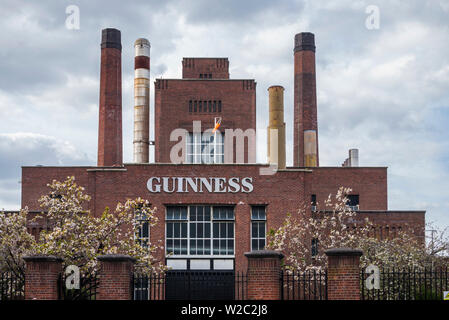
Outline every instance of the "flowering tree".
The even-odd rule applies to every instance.
[[[136,269],[145,272],[156,272],[165,270],[163,263],[155,258],[157,250],[164,250],[160,244],[152,244],[148,241],[142,243],[136,240],[136,235],[146,222],[150,226],[154,226],[157,222],[157,218],[154,213],[157,208],[151,209],[148,201],[140,198],[133,200],[127,200],[124,204],[118,203],[113,214],[107,207],[101,216],[96,217],[86,208],[91,196],[84,194],[84,188],[75,184],[75,177],[68,177],[64,182],[54,181],[48,185],[51,193],[41,196],[39,202],[45,213],[37,216],[33,219],[46,219],[49,229],[41,232],[39,240],[35,241],[26,231],[26,223],[27,209],[22,210],[19,214],[0,214],[0,252],[1,256],[0,266],[23,273],[23,256],[31,253],[56,255],[64,259],[64,266],[73,264],[79,267],[82,275],[92,274],[96,272],[98,268],[96,257],[103,254],[111,254],[116,253],[127,254],[137,259]]]
[[[350,188],[341,187],[334,196],[330,195],[324,203],[325,210],[312,212],[304,205],[295,215],[289,214],[281,226],[275,230],[270,230],[267,243],[267,248],[282,251],[285,255],[284,263],[287,269],[304,271],[308,269],[325,267],[327,263],[325,250],[338,247],[358,248],[363,250],[364,254],[361,258],[361,266],[365,267],[370,264],[388,268],[395,267],[420,267],[434,265],[436,260],[440,265],[446,263],[440,259],[425,246],[411,231],[407,226],[398,231],[394,238],[380,239],[372,231],[374,227],[373,223],[367,219],[361,219],[360,215],[349,206],[347,206],[347,194],[351,192]],[[441,252],[447,249],[447,236],[439,236],[438,249],[433,251]],[[317,244],[312,255],[312,244]]]
[[[27,210],[25,209],[17,213],[6,213],[0,212],[0,272],[5,271],[10,271],[18,279],[23,282],[24,280],[25,266],[23,256],[29,255],[33,250],[35,243],[34,237],[27,232],[26,224],[27,216]]]

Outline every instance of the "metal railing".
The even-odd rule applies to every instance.
[[[366,280],[370,275],[363,270],[361,272],[361,299],[364,300],[443,300],[443,291],[449,291],[449,276],[447,268],[431,269],[426,268],[422,269],[393,269],[380,269],[379,289],[367,289]]]
[[[0,273],[0,300],[23,300],[25,295],[25,281],[24,276],[20,276],[11,271],[8,271]]]
[[[58,281],[58,294],[60,300],[96,300],[97,293],[97,289],[99,285],[99,280],[96,274],[88,275],[80,277],[80,289],[67,289],[66,284],[66,277],[64,274],[60,274]]]
[[[315,271],[317,270],[297,271],[283,270],[280,275],[281,289],[281,300],[327,300],[327,270],[323,270]]]
[[[134,274],[132,282],[134,290],[134,300],[172,300],[185,299],[189,300],[202,299],[216,300],[217,299],[228,299],[243,300],[247,298],[247,277],[245,273],[232,271],[226,272],[200,271],[170,271],[164,274]]]

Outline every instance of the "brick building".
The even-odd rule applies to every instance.
[[[288,212],[295,212],[304,203],[312,205],[323,201],[341,186],[352,187],[351,205],[360,212],[361,218],[367,216],[376,224],[379,237],[393,236],[397,230],[407,225],[413,226],[416,236],[423,237],[425,211],[389,211],[387,203],[387,167],[359,167],[353,153],[342,167],[319,167],[315,66],[315,43],[313,33],[301,33],[295,36],[294,57],[294,167],[285,167],[285,157],[276,157],[285,151],[285,124],[283,120],[282,87],[276,86],[276,96],[270,96],[270,128],[277,125],[278,132],[270,143],[273,147],[268,163],[255,163],[255,139],[251,134],[256,130],[256,82],[252,79],[231,79],[229,73],[229,62],[227,58],[184,58],[182,62],[182,79],[156,79],[154,83],[155,97],[155,142],[134,139],[139,145],[135,152],[148,153],[148,146],[155,144],[155,163],[122,163],[121,94],[121,52],[120,31],[106,28],[102,33],[101,58],[98,165],[85,167],[51,167],[39,166],[22,168],[22,207],[27,206],[32,211],[39,211],[38,198],[47,192],[46,184],[53,179],[63,180],[72,174],[92,198],[89,209],[96,215],[101,214],[106,206],[114,207],[118,201],[139,197],[149,200],[157,209],[158,225],[144,232],[152,241],[165,240],[166,251],[174,254],[166,259],[168,266],[182,270],[246,270],[247,264],[243,253],[264,248],[267,230],[280,226]],[[147,136],[150,120],[141,121],[141,111],[149,107],[149,42],[139,39],[136,43],[135,78],[135,133],[143,131],[143,136]],[[243,141],[244,153],[239,152],[238,145]],[[267,174],[274,164],[278,171]],[[30,226],[35,234],[41,226]],[[139,159],[149,159],[147,154]]]

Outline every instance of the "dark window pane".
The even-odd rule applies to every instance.
[[[260,222],[259,225],[259,238],[265,238],[265,224],[264,222]]]
[[[191,206],[190,209],[190,221],[194,221],[198,220],[196,218],[196,206]]]
[[[227,253],[229,254],[233,254],[234,251],[233,246],[234,248],[234,240],[227,240],[227,250],[228,248]]]
[[[210,223],[206,223],[204,226],[204,238],[209,238],[211,237],[210,232]]]
[[[226,224],[224,223],[220,223],[220,238],[226,238]]]
[[[258,247],[258,240],[254,239],[252,241],[252,250],[259,250]]]
[[[190,254],[196,254],[196,240],[190,240]]]
[[[203,223],[198,223],[197,226],[197,237],[199,238],[203,238]]]
[[[206,221],[210,221],[210,213],[211,207],[209,206],[205,206],[204,209],[204,215],[205,213],[204,220]]]
[[[196,207],[197,209],[196,208],[197,213],[197,221],[204,221],[203,206],[198,206]]]
[[[148,222],[144,222],[142,225],[142,237],[147,238],[148,236],[149,224]]]
[[[178,223],[174,223],[174,238],[179,238],[180,236],[180,224]]]
[[[202,112],[202,101],[199,101],[198,111],[201,112]]]
[[[190,100],[189,103],[189,112],[192,112],[192,100]]]
[[[171,207],[168,207],[167,210],[167,220],[172,220],[173,218],[173,211]]]
[[[219,240],[213,240],[213,254],[219,254]]]
[[[220,254],[226,254],[226,240],[220,240]]]
[[[187,238],[187,223],[181,223],[181,237],[183,238]]]
[[[219,238],[219,223],[213,223],[213,238]]]
[[[181,240],[181,254],[185,254],[183,255],[187,254],[187,240]]]
[[[213,218],[214,220],[218,220],[219,218],[219,208],[217,207],[213,207]]]
[[[233,238],[234,236],[234,224],[232,223],[228,223],[227,226],[227,237],[229,238]]]
[[[186,220],[187,218],[187,207],[181,207],[181,219]]]
[[[211,253],[210,246],[210,240],[205,240],[204,243],[204,254],[210,255],[209,254]]]
[[[190,223],[190,237],[192,238],[196,238],[196,223]]]
[[[180,254],[180,240],[174,240],[174,254]]]
[[[173,240],[167,240],[167,246],[166,251],[168,255],[170,253],[173,252]]]
[[[252,236],[253,238],[257,237],[258,233],[258,223],[254,222],[252,224]]]
[[[258,250],[263,250],[265,246],[265,241],[264,239],[260,239],[259,242],[259,247],[260,249]]]

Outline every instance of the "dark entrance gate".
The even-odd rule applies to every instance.
[[[181,271],[168,271],[166,274],[166,283],[165,300],[233,300],[235,297],[235,271],[213,271],[209,270],[205,271],[200,271],[185,270]]]

